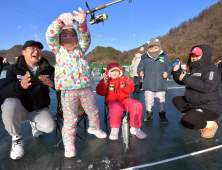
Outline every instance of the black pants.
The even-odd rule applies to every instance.
[[[220,117],[221,116],[216,113],[212,112],[209,110],[203,108],[197,107],[189,107],[186,102],[185,96],[176,96],[178,97],[174,97],[172,101],[175,107],[181,112],[186,114],[182,117],[181,122],[182,125],[190,129],[194,129],[194,130],[206,128],[207,121],[214,121]]]
[[[140,83],[141,77],[137,76],[134,76],[134,78],[133,82],[138,85],[135,86],[135,90],[138,91],[140,90]]]

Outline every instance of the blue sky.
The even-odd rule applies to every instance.
[[[108,13],[108,20],[103,23],[88,26],[92,37],[92,42],[88,52],[92,50],[97,46],[103,46],[105,47],[110,46],[118,50],[123,51],[139,47],[147,42],[150,38],[164,35],[168,32],[170,28],[177,26],[182,22],[199,14],[204,9],[219,1],[217,0],[160,0],[156,1],[146,0],[132,0],[131,4],[128,0],[123,1],[96,12],[96,15],[103,13]],[[33,40],[40,41],[44,46],[44,50],[49,50],[45,37],[46,30],[50,23],[54,21],[60,14],[73,11],[74,10],[78,11],[78,7],[81,7],[84,11],[87,10],[85,3],[86,0],[38,0],[0,0],[0,14],[1,18],[0,41],[0,49],[9,49],[15,45],[20,44],[24,44],[25,41],[33,39]],[[89,7],[93,8],[103,4],[107,4],[113,2],[112,0],[88,0]],[[87,15],[87,20],[89,21],[91,15]]]

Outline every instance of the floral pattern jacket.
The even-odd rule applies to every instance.
[[[93,82],[92,80],[91,71],[89,65],[86,60],[85,53],[88,49],[91,43],[91,38],[90,33],[86,25],[82,27],[78,27],[78,31],[80,39],[79,38],[78,42],[73,51],[69,51],[60,44],[59,39],[59,35],[61,34],[62,30],[62,25],[57,22],[59,21],[54,21],[48,28],[46,34],[46,39],[50,49],[54,52],[56,57],[55,76],[54,81],[55,79],[55,86],[56,90],[75,90],[83,88],[86,88],[91,86]]]

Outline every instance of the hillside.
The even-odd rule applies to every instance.
[[[215,4],[205,9],[196,16],[186,21],[181,22],[178,26],[170,29],[168,33],[164,36],[156,37],[160,39],[162,48],[169,57],[173,60],[178,57],[181,59],[187,59],[187,55],[191,48],[196,45],[201,44],[205,44],[210,45],[213,49],[214,54],[212,61],[216,62],[220,59],[222,59],[222,54],[221,50],[222,44],[222,1],[220,0]],[[130,63],[134,57],[136,52],[138,51],[140,47],[137,48],[127,51],[119,53],[115,56],[112,57],[115,58],[110,61],[125,62],[123,61]],[[103,56],[95,52],[87,54],[87,62],[91,62],[92,57],[96,59],[99,55],[99,60],[95,60],[96,63],[103,63],[111,60],[107,60],[106,54],[103,54],[104,58],[100,57]],[[147,52],[148,49],[147,44],[141,44]]]
[[[21,55],[22,55],[22,45],[16,45],[11,48],[12,49],[6,50],[0,50],[0,56],[1,56],[8,59],[9,62],[13,62],[15,61],[15,57],[17,57]],[[42,52],[42,56],[46,58],[46,60],[47,58],[49,62],[54,63],[55,63],[55,57],[54,53],[49,51],[43,50]]]
[[[169,31],[165,36],[159,37],[158,38],[160,39],[162,46],[163,50],[171,57],[175,57],[176,56],[181,58],[181,59],[185,56],[187,56],[187,54],[193,45],[194,46],[200,44],[205,44],[210,45],[213,49],[214,54],[213,57],[213,62],[215,62],[219,59],[222,59],[222,54],[221,50],[222,44],[222,1],[220,0],[215,4],[206,9],[203,10],[203,11],[193,18],[188,20],[181,23],[178,27],[172,28]]]
[[[176,27],[171,28],[164,36],[156,37],[160,39],[162,48],[169,57],[173,60],[178,57],[184,61],[187,59],[187,55],[191,48],[196,45],[201,44],[205,44],[210,45],[213,49],[214,54],[212,61],[216,62],[220,59],[222,59],[222,54],[221,50],[222,44],[222,0],[220,0],[215,4],[205,9],[196,16],[187,20],[182,22]],[[97,63],[109,63],[115,61],[119,63],[130,63],[134,57],[136,52],[138,51],[140,47],[136,47],[128,51],[124,51],[122,52],[111,47],[104,47],[98,46],[86,55],[87,61],[90,63],[94,62]],[[8,50],[0,50],[0,56],[8,58],[10,62],[14,61],[16,56],[22,55],[21,54],[22,45],[16,45]],[[48,51],[42,51],[43,56],[51,62],[55,62],[55,57],[53,53]],[[146,53],[148,48],[146,44],[141,44],[144,48]]]
[[[120,55],[122,52],[115,49],[111,47],[107,47],[107,48],[99,46],[98,46],[95,48],[90,52],[86,55],[87,61],[90,63],[94,62],[97,63],[108,63],[114,61],[116,61],[116,56]]]

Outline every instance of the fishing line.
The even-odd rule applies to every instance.
[[[130,50],[131,48],[131,38],[132,26],[132,15],[133,5],[133,1],[131,4],[131,22],[130,35]]]
[[[133,6],[133,2],[131,2],[131,22],[130,35],[130,50],[131,48],[131,39],[132,25],[132,12]],[[127,116],[129,116],[128,111],[128,107],[130,99],[130,93],[129,95],[129,99],[127,103]],[[127,78],[127,80],[128,80],[128,79]]]
[[[121,8],[127,4],[129,3],[127,1],[126,3],[114,11],[110,14],[109,15],[109,16],[114,13]]]
[[[126,154],[122,156],[118,156],[114,158],[110,158],[109,161],[113,161],[113,163],[110,163],[110,167],[111,166],[116,162],[121,161],[121,159],[125,159],[129,158],[132,159],[132,157],[139,156],[146,154],[154,153],[157,152],[161,152],[165,150],[171,149],[176,147],[183,146],[190,144],[196,143],[202,141],[206,141],[206,139],[202,138],[204,139],[200,139],[196,141],[193,141],[186,143],[172,146],[172,147],[160,149],[155,149],[147,151],[142,152],[135,154],[131,154],[133,155]],[[82,163],[84,162],[82,160],[81,164],[70,165],[69,167],[72,168],[83,166],[88,166],[89,164],[89,163],[93,165],[101,165],[101,163],[103,159],[103,158],[97,160],[93,162]],[[128,167],[130,168],[126,168],[122,170],[132,170],[136,168],[139,168],[137,167],[130,167],[132,168]],[[222,137],[222,135],[216,136],[219,137],[217,138]],[[68,168],[66,167],[62,167],[62,169]],[[87,158],[86,156],[86,159],[87,160],[90,160],[88,159]],[[202,151],[198,151],[196,152],[200,152]],[[218,145],[221,146],[222,146],[222,145]],[[215,147],[211,147],[214,148],[215,148]],[[217,147],[219,146],[215,146]],[[194,151],[193,153],[195,153]]]
[[[158,165],[169,162],[181,159],[192,156],[200,154],[206,152],[221,148],[222,148],[222,145],[220,145],[218,146],[206,149],[200,151],[194,152],[180,156],[172,158],[166,159],[164,160],[151,163],[137,166],[129,168],[123,169],[124,170],[132,170],[140,168],[150,167],[153,166]]]
[[[49,18],[55,18],[56,13],[54,13],[50,11],[39,7],[29,3],[24,4],[24,1],[18,1],[20,2],[14,1],[10,2],[6,1],[4,1],[0,0],[1,4],[1,7],[6,8],[13,11],[23,14],[30,17],[35,18],[42,21],[49,23],[51,22],[51,19]],[[118,36],[119,41],[121,41],[125,42],[125,43],[121,43],[124,44],[126,47],[126,41],[127,40],[124,40],[128,38],[118,35],[115,36]],[[133,41],[134,45],[138,45],[139,46],[138,44],[143,42],[135,41],[135,40]],[[32,12],[28,10],[25,10],[29,7],[32,7]],[[102,30],[96,29],[92,27],[89,29],[99,30],[101,34],[101,31],[105,32]],[[113,33],[110,33],[106,31],[106,34],[111,34],[115,35]],[[125,5],[128,3],[126,3],[119,8],[119,9]],[[102,39],[101,37],[97,39]],[[131,42],[132,44],[132,40],[131,38]],[[16,3],[13,3],[11,2],[15,2]]]
[[[143,68],[142,66],[139,70],[132,75],[133,76],[137,73],[139,73],[137,72]],[[127,81],[131,78],[129,78],[125,81]]]

